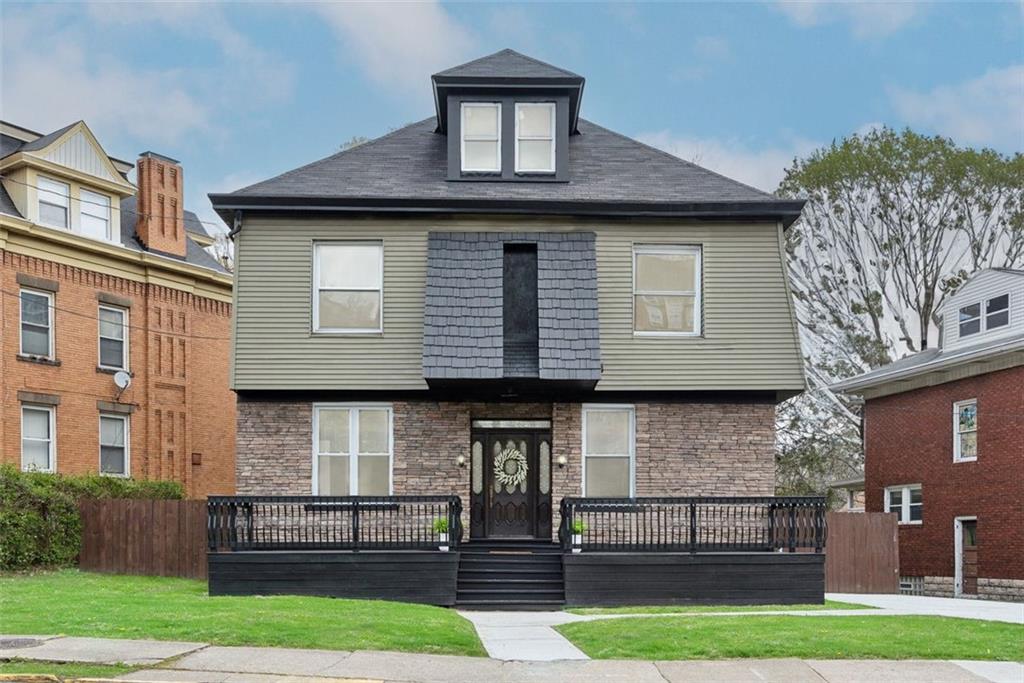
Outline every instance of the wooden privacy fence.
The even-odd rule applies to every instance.
[[[859,593],[899,593],[899,569],[897,519],[894,513],[873,513],[829,512],[826,516],[828,531],[825,566],[826,592]]]
[[[82,541],[79,562],[80,569],[96,572],[180,577],[202,579],[207,578],[207,506],[205,500],[134,500],[108,499],[81,501],[80,508],[82,523]]]

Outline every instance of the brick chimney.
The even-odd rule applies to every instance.
[[[137,162],[137,179],[138,191],[137,204],[138,220],[135,228],[139,239],[147,249],[183,257],[186,253],[186,237],[183,216],[183,171],[178,161],[152,152],[143,152]]]

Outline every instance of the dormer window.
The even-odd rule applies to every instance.
[[[1009,322],[1009,294],[1004,294],[981,302],[970,304],[959,309],[959,336],[963,338],[984,331],[1006,326]]]
[[[501,103],[472,103],[464,102],[461,106],[461,171],[472,173],[501,173]]]
[[[515,107],[516,119],[515,173],[554,173],[556,168],[555,145],[555,103],[517,103]]]
[[[85,235],[97,239],[111,241],[112,237],[110,227],[110,205],[111,201],[109,196],[81,189],[80,194],[81,213],[80,218],[80,231]]]
[[[1005,294],[986,301],[986,329],[992,329],[1008,325],[1009,321],[1009,295]]]
[[[50,227],[69,228],[69,185],[41,177],[38,179],[39,217],[39,222]]]

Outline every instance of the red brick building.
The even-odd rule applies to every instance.
[[[127,179],[134,165],[108,156],[82,121],[44,136],[4,122],[2,129],[0,208],[0,378],[0,448],[3,460],[26,469],[181,481],[192,498],[233,492],[235,399],[228,385],[232,277],[204,248],[213,241],[194,214],[184,210],[182,167],[174,160],[147,151],[138,160],[137,186]]]
[[[893,512],[899,515],[900,573],[905,590],[940,596],[975,596],[993,599],[1024,599],[1024,271],[992,269],[977,273],[943,308],[942,345],[840,384],[842,390],[864,396],[865,493],[867,510]]]

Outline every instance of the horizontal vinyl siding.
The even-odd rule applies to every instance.
[[[1024,332],[1024,277],[1017,274],[1003,272],[996,270],[990,270],[977,275],[944,304],[942,311],[943,325],[943,334],[947,336],[942,346],[948,350],[981,343]],[[1007,326],[961,338],[959,334],[959,309],[974,303],[981,303],[983,318],[986,300],[1009,293],[1009,322]]]
[[[603,374],[597,390],[800,390],[803,377],[782,268],[777,224],[709,225],[621,222],[600,224],[589,221],[430,219],[355,219],[316,217],[307,219],[247,218],[238,240],[235,370],[235,389],[424,389],[421,361],[427,237],[428,231],[449,230],[593,231],[597,234],[598,288]],[[311,334],[312,241],[328,239],[378,239],[384,244],[384,335],[324,336]],[[634,338],[632,327],[632,244],[700,244],[704,251],[704,338]]]

